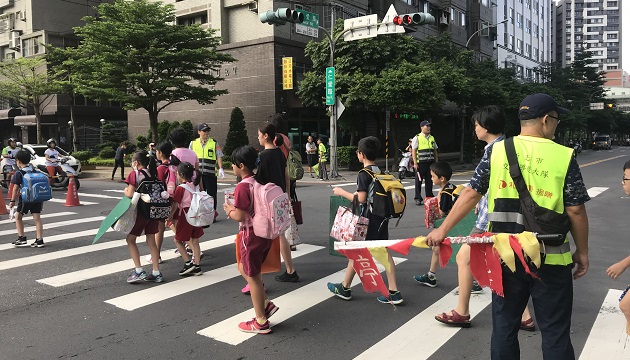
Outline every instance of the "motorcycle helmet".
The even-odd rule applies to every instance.
[[[17,142],[17,139],[13,137],[12,137],[10,138],[9,138],[7,143],[10,147],[11,142]]]
[[[51,139],[48,139],[46,144],[48,145],[46,146],[50,146],[51,143],[54,143],[56,147],[56,143],[57,143],[55,139],[53,138],[49,138]]]

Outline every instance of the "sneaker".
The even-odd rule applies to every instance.
[[[327,286],[329,290],[330,291],[335,295],[345,300],[351,300],[352,296],[352,290],[348,288],[344,288],[342,284],[340,283],[328,283]]]
[[[245,284],[247,285],[241,289],[243,290],[241,290],[243,294],[249,295],[250,293],[250,288],[249,284]],[[264,282],[263,284],[263,288],[266,293],[267,290],[265,286],[264,287]]]
[[[271,332],[271,331],[268,319],[264,324],[260,325],[256,320],[256,317],[251,320],[246,322],[241,322],[238,326],[239,330],[244,332],[251,333],[263,334],[267,334]]]
[[[202,275],[203,273],[200,267],[201,266],[194,266],[192,271],[191,271],[187,274],[195,276]]]
[[[25,236],[18,236],[18,239],[11,243],[15,246],[20,247],[18,246],[23,246],[27,244],[27,241]]]
[[[420,206],[423,205],[423,200],[415,200],[416,205]]]
[[[150,264],[152,264],[152,258],[150,254],[145,256],[145,260]],[[162,264],[163,262],[162,258],[160,256],[158,264]]]
[[[31,247],[35,247],[40,248],[45,246],[44,243],[43,239],[35,239],[35,241],[30,244]]]
[[[281,282],[297,282],[299,281],[299,277],[296,271],[295,271],[291,274],[287,273],[285,269],[285,272],[281,275],[275,277],[275,280]]]
[[[472,291],[471,289],[471,294],[479,294],[483,293],[483,289],[475,279],[473,282]]]
[[[377,297],[377,300],[382,303],[390,303],[396,305],[403,303],[403,299],[400,292],[396,291],[393,295],[391,292],[387,298],[381,295],[382,296]]]
[[[146,272],[144,271],[140,272],[142,273],[137,273],[134,268],[128,277],[127,280],[128,283],[135,283],[144,280],[147,276]]]
[[[179,275],[182,276],[194,271],[195,266],[191,261],[190,263],[186,263],[182,269],[182,270],[179,271]]]
[[[265,317],[268,319],[279,310],[279,306],[278,308],[273,302],[269,301],[269,302],[265,308]]]
[[[437,281],[436,277],[431,278],[428,274],[424,274],[420,275],[416,275],[413,277],[415,281],[426,286],[431,287],[436,287],[437,283]]]
[[[159,283],[164,282],[164,279],[162,273],[158,274],[159,275],[154,275],[151,273],[152,274],[148,274],[143,280],[149,282],[154,282]]]

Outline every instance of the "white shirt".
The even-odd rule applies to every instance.
[[[415,135],[412,139],[412,149],[417,149],[418,147],[418,137],[416,136]],[[438,146],[436,142],[434,142],[434,149],[438,149]],[[423,132],[422,135],[424,135],[428,140],[428,138],[431,134],[426,135],[425,136]]]
[[[48,148],[49,149],[45,150],[44,154],[48,156],[52,161],[47,160],[46,158],[45,165],[46,166],[53,166],[55,167],[59,165],[58,163],[59,157],[59,153],[56,149],[52,149]]]
[[[306,153],[309,154],[315,154],[317,151],[317,144],[313,143],[315,142],[310,143],[308,141],[305,145],[306,149]]]

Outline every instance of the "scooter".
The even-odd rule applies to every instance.
[[[402,158],[399,163],[398,167],[399,179],[403,180],[407,177],[413,177],[415,172],[414,170],[412,156],[410,152],[403,152],[399,150],[402,156]]]
[[[53,177],[53,181],[51,185],[54,188],[60,188],[67,189],[69,183],[70,175],[74,176],[76,190],[79,190],[80,186],[80,182],[78,178],[78,173],[67,163],[68,159],[66,158],[61,158],[58,162],[65,175],[60,175]],[[50,176],[45,165],[38,165],[38,170],[39,170],[50,177]]]

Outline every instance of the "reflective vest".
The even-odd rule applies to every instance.
[[[213,138],[209,138],[203,146],[199,137],[191,142],[191,150],[193,150],[197,156],[199,160],[199,171],[203,174],[216,174],[216,166],[217,160],[216,147],[216,143]]]
[[[326,147],[323,143],[318,145],[318,153],[321,158],[320,157],[320,162],[324,163],[327,162],[327,158],[326,157],[327,151]]]
[[[433,162],[435,159],[434,151],[435,147],[435,138],[430,134],[428,138],[422,133],[417,134],[418,146],[416,153],[417,157],[416,158],[418,163],[423,162]]]
[[[540,206],[560,214],[564,213],[564,204],[563,193],[566,175],[574,150],[558,144],[549,139],[525,136],[518,136],[514,138],[514,143],[520,168],[525,182],[534,201]],[[490,179],[488,193],[488,212],[489,230],[493,232],[518,233],[525,231],[523,224],[523,217],[520,211],[520,202],[518,192],[509,172],[509,164],[505,148],[505,141],[493,144],[490,162]],[[545,246],[545,264],[554,265],[567,265],[572,263],[569,240],[565,237],[565,241],[560,247]]]

